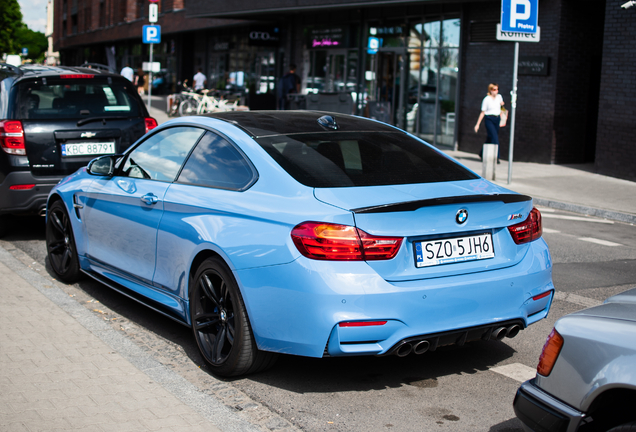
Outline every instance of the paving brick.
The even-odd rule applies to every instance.
[[[106,428],[106,425],[100,425],[106,432],[110,432],[114,431],[121,432],[142,432],[147,430],[147,427],[142,424],[138,419],[129,419],[119,422],[115,418],[115,423],[110,423],[109,428]]]
[[[187,427],[191,425],[180,416],[171,415],[160,419],[154,419],[152,420],[148,419],[144,419],[140,420],[142,424],[146,426],[152,430],[156,430],[160,428],[171,428],[176,426],[179,427]]]
[[[40,424],[43,420],[42,416],[34,409],[24,411],[15,415],[4,416],[0,417],[0,430],[3,430],[2,426],[12,423],[16,422],[18,420],[23,423],[28,424]]]
[[[154,419],[158,418],[152,410],[145,408],[140,408],[133,410],[126,410],[121,404],[117,404],[118,406],[112,410],[107,413],[116,423],[124,422],[128,419],[135,418],[138,422],[142,419]]]
[[[6,317],[5,311],[11,311],[11,325],[0,328],[0,431],[111,431],[188,430],[197,430],[204,424],[206,431],[219,431],[215,426],[190,407],[186,405],[119,354],[78,322],[0,262],[0,277],[10,279],[10,283],[0,284],[0,317]],[[147,356],[139,358],[145,366],[159,367],[157,362]],[[0,254],[6,251],[0,246]]]
[[[15,423],[5,424],[7,425],[2,425],[5,432],[24,432],[22,431],[30,432],[33,430],[28,428],[27,427],[24,423],[20,422],[13,422]]]
[[[81,414],[67,419],[73,428],[84,428],[91,425],[102,425],[111,424],[112,420],[110,416],[104,413],[87,416],[79,410],[77,411]]]
[[[82,410],[94,407],[97,407],[97,405],[93,400],[89,398],[84,396],[74,397],[67,397],[65,394],[63,398],[51,397],[50,399],[55,408],[61,409],[69,407],[80,407]]]
[[[11,408],[15,414],[19,414],[34,409],[34,402],[17,402],[9,401],[8,404]],[[40,400],[36,405],[38,410],[47,409],[52,410],[56,408],[54,404],[49,400]]]

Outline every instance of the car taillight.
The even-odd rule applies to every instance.
[[[153,129],[157,127],[157,121],[153,118],[145,118],[145,131],[146,133]]]
[[[35,184],[14,184],[9,187],[10,190],[29,190],[34,188],[35,186]]]
[[[26,155],[24,132],[21,122],[13,120],[6,120],[4,121],[0,121],[0,145],[6,153],[14,155]]]
[[[296,226],[291,233],[294,243],[302,255],[309,258],[319,260],[340,260],[344,261],[383,260],[391,259],[397,254],[403,238],[373,236],[355,227],[337,224],[314,222],[305,222]]]
[[[508,229],[515,243],[520,244],[527,243],[539,239],[542,235],[542,221],[540,212],[534,207],[525,221],[508,227]]]
[[[538,373],[543,376],[549,376],[559,355],[564,343],[563,337],[554,328],[545,342],[537,368]]]
[[[358,327],[377,326],[381,326],[386,324],[388,322],[385,320],[383,321],[355,321],[341,322],[339,323],[339,327]]]
[[[61,80],[62,79],[90,79],[94,78],[94,75],[90,74],[64,74],[60,75]]]
[[[546,297],[552,294],[553,290],[550,290],[538,295],[537,295],[533,297],[532,298],[533,301],[537,301],[538,300]]]

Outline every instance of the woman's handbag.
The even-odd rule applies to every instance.
[[[501,109],[500,118],[500,127],[505,127],[506,125],[507,120],[508,116],[508,111],[504,108]]]

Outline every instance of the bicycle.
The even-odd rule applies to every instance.
[[[212,97],[208,96],[209,90],[200,90],[204,94],[202,95],[192,92],[182,92],[181,94],[188,97],[180,103],[178,109],[181,116],[204,114],[208,112],[213,112],[219,106],[218,101]]]
[[[179,111],[181,104],[189,97],[180,93],[176,93],[168,96],[168,116],[173,117],[179,115]]]

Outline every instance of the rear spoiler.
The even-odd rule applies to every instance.
[[[0,70],[3,69],[7,69],[17,74],[22,75],[24,74],[24,71],[17,66],[11,65],[12,64],[2,63],[0,61]]]
[[[381,213],[407,211],[413,211],[423,207],[427,207],[452,204],[476,203],[483,202],[502,202],[505,204],[530,201],[533,199],[529,196],[516,194],[486,194],[482,195],[473,195],[450,197],[445,197],[389,204],[351,209],[355,214],[372,213]]]

